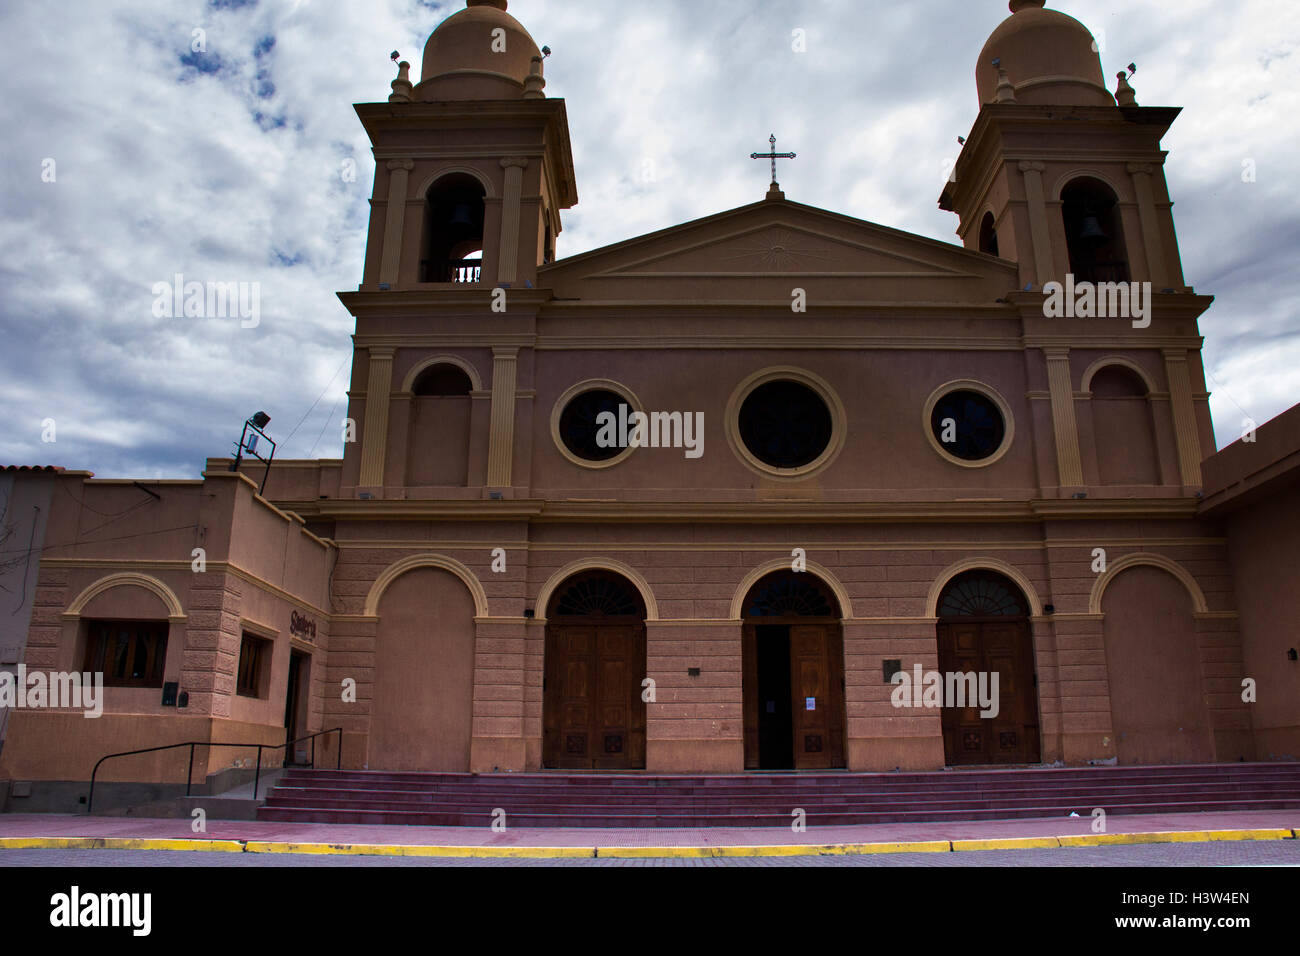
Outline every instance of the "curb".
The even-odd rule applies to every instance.
[[[592,856],[599,858],[647,859],[678,858],[702,859],[707,858],[783,857],[950,852],[951,844],[947,841],[915,841],[911,842],[819,845],[713,846],[703,847],[680,846],[674,847],[618,847],[596,848]]]
[[[1070,847],[1188,842],[1246,841],[1300,838],[1300,831],[1284,829],[1246,829],[1242,830],[1201,831],[1175,831],[1160,833],[1098,834],[1087,836],[1063,836],[1058,838],[1062,847]]]
[[[1073,835],[1037,837],[815,845],[692,846],[643,847],[443,846],[388,844],[346,844],[190,839],[58,837],[0,837],[0,849],[103,849],[159,851],[200,851],[269,854],[351,855],[472,859],[687,859],[862,855],[903,853],[928,853],[1092,847],[1122,845],[1300,839],[1300,829],[1254,829]]]
[[[248,841],[244,848],[247,853],[272,854],[349,855],[413,857],[519,859],[589,859],[596,856],[596,849],[587,847],[536,847],[526,846],[504,847],[345,844],[324,844]]]
[[[8,849],[92,849],[243,852],[243,844],[236,840],[216,840],[173,838],[169,839],[150,838],[27,837],[0,838],[0,851]]]

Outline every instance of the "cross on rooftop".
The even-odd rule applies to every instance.
[[[772,134],[769,140],[771,147],[770,152],[765,154],[755,153],[751,153],[751,159],[768,159],[771,161],[772,179],[772,187],[775,189],[778,185],[776,171],[776,160],[782,158],[792,159],[796,158],[796,153],[792,152],[784,153],[779,153],[775,151],[776,145],[776,139],[775,134]]]

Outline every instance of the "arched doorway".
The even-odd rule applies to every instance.
[[[642,695],[642,681],[646,674],[645,605],[634,584],[612,571],[594,570],[578,574],[557,587],[547,609],[543,695],[543,767],[576,770],[644,770],[646,749],[646,707]]]
[[[1212,762],[1215,758],[1212,723],[1203,686],[1201,657],[1192,603],[1185,585],[1160,566],[1140,565],[1124,569],[1106,585],[1101,604],[1104,617],[1103,633],[1115,750],[1120,765]]]
[[[475,601],[465,583],[449,571],[436,567],[418,567],[401,574],[387,586],[378,602],[373,684],[371,695],[367,764],[371,770],[440,772],[469,772],[470,758],[475,646]]]
[[[937,630],[939,670],[946,689],[957,674],[988,674],[984,687],[993,691],[992,674],[998,674],[996,716],[984,717],[978,701],[967,707],[944,706],[941,711],[946,765],[963,765],[1040,763],[1041,757],[1036,676],[1027,600],[1018,587],[1004,575],[982,568],[954,575],[939,596]]]
[[[840,608],[826,585],[809,572],[778,571],[759,579],[750,590],[743,603],[742,658],[745,732],[745,769],[825,769],[845,767],[844,658]]]

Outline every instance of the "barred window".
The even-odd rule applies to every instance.
[[[91,620],[88,625],[88,639],[84,670],[102,673],[105,686],[131,687],[162,687],[169,625],[165,621],[107,621]]]

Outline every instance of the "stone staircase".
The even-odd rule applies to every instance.
[[[710,776],[666,776],[643,774],[581,774],[558,772],[487,775],[287,769],[256,814],[259,821],[483,827],[491,824],[495,810],[504,810],[510,827],[787,827],[795,810],[803,809],[809,826],[962,821],[1088,816],[1099,806],[1110,815],[1300,809],[1300,762],[1178,766],[990,769],[915,773],[757,773]]]

